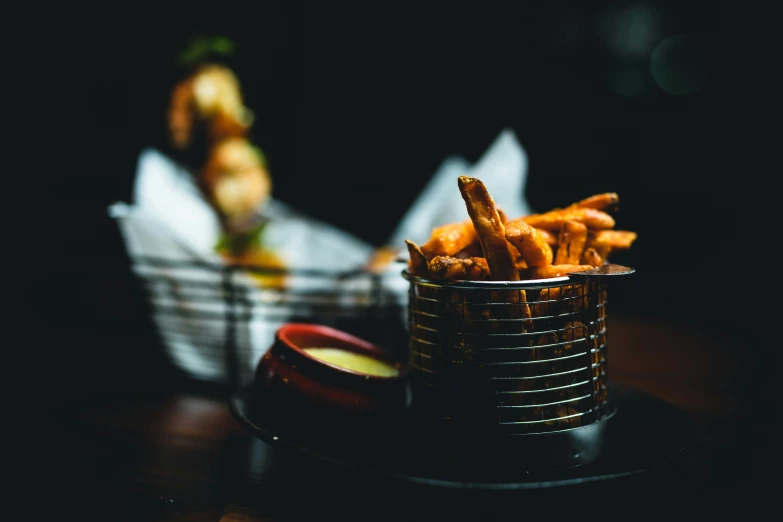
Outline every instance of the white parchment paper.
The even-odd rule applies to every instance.
[[[197,265],[220,266],[223,262],[214,249],[221,232],[218,218],[195,184],[192,175],[158,150],[146,149],[139,157],[132,201],[112,204],[108,212],[116,219],[135,271],[147,288],[157,328],[172,362],[191,376],[202,380],[224,382],[231,363],[225,348],[229,340],[236,348],[236,364],[241,382],[249,381],[256,364],[272,343],[278,327],[292,320],[323,323],[327,315],[360,317],[377,303],[378,289],[369,276],[313,277],[296,273],[313,269],[344,273],[360,270],[373,253],[373,246],[336,227],[314,219],[273,198],[259,211],[269,220],[264,232],[264,246],[274,251],[294,273],[287,278],[284,292],[260,286],[248,273],[235,272],[231,282],[239,293],[228,295],[223,273]],[[532,213],[524,197],[528,159],[512,130],[504,129],[474,166],[458,156],[446,158],[385,243],[400,246],[400,256],[406,257],[405,238],[424,244],[434,227],[468,218],[457,184],[457,176],[467,175],[483,179],[497,205],[511,217]],[[382,300],[399,306],[403,324],[409,284],[399,274],[404,265],[393,263],[380,278]],[[240,294],[243,305],[229,300]],[[231,314],[231,333],[226,329]],[[148,259],[166,260],[162,265]]]

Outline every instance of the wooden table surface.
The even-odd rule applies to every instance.
[[[308,514],[331,520],[348,519],[344,507],[351,503],[352,490],[346,489],[319,496],[315,484],[338,483],[330,468],[309,467],[297,457],[276,451],[245,433],[228,409],[225,393],[184,388],[146,393],[99,393],[59,406],[53,413],[47,448],[47,485],[38,505],[30,506],[32,515],[46,506],[75,514],[78,520],[186,520],[191,521],[292,520],[311,518]],[[609,321],[609,367],[611,383],[631,387],[669,402],[686,411],[694,421],[694,436],[675,473],[684,494],[677,498],[696,514],[719,513],[728,508],[754,509],[767,483],[759,473],[764,469],[774,421],[762,415],[754,381],[758,374],[755,360],[746,356],[748,348],[742,341],[716,332],[648,319],[611,317]],[[374,498],[388,518],[412,519],[418,508],[406,506],[405,493],[390,488]],[[629,514],[617,508],[628,497],[618,498],[609,484],[591,512],[610,518],[612,513]],[[673,498],[638,493],[639,501],[651,501],[644,511],[674,504]],[[583,514],[584,507],[562,502],[553,507],[553,512]],[[519,513],[532,505],[520,497]],[[358,519],[377,520],[380,515]]]

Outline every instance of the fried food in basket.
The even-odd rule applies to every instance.
[[[606,193],[596,194],[569,205],[569,208],[590,208],[607,211],[610,210],[615,209],[619,203],[619,197],[617,193],[611,192]]]
[[[478,237],[472,221],[469,219],[460,223],[453,223],[444,225],[434,229],[429,240],[420,247],[428,263],[436,256],[454,256],[460,252],[468,248],[473,244],[478,242]]]
[[[587,291],[584,284],[570,284],[562,286],[555,286],[541,289],[535,303],[532,305],[534,317],[541,317],[560,313],[565,314],[581,310],[588,304],[585,298]]]
[[[547,230],[539,228],[536,228],[536,231],[540,237],[544,239],[547,244],[551,247],[556,247],[558,238],[557,235]]]
[[[235,73],[226,66],[215,63],[204,63],[175,85],[172,91],[168,111],[169,135],[173,146],[181,151],[195,144],[197,133],[204,132],[212,142],[231,137],[246,137],[254,118],[253,112],[244,105],[240,83]]]
[[[490,279],[491,275],[486,259],[480,257],[476,257],[465,259],[460,259],[448,256],[437,256],[431,260],[428,265],[429,275],[437,279],[446,280],[485,280]]]
[[[251,247],[236,254],[226,251],[221,252],[223,258],[228,265],[256,268],[260,270],[249,269],[247,274],[263,288],[272,288],[281,289],[285,287],[286,279],[285,274],[283,271],[286,267],[284,261],[274,252],[270,250],[258,247]]]
[[[540,279],[560,277],[566,276],[569,273],[590,270],[594,269],[593,265],[570,264],[557,264],[555,265],[551,265],[529,268],[523,271],[524,279]]]
[[[601,315],[606,296],[593,282],[577,280],[530,286],[522,289],[507,285],[484,288],[480,285],[422,285],[417,288],[416,310],[424,312],[416,320],[428,323],[421,329],[422,341],[412,343],[411,353],[438,364],[437,346],[453,347],[448,360],[458,364],[449,378],[475,385],[480,378],[489,389],[502,390],[503,396],[495,400],[506,409],[510,404],[524,408],[503,410],[505,422],[526,425],[513,427],[515,431],[564,429],[581,425],[596,406],[606,402],[598,370],[585,366],[600,342],[593,319],[593,306]],[[471,220],[441,226],[434,230],[425,250],[406,240],[410,257],[410,272],[439,281],[513,281],[557,278],[603,266],[611,252],[629,248],[636,239],[635,232],[614,230],[615,222],[609,211],[617,208],[620,199],[616,193],[597,194],[548,212],[511,219],[498,210],[484,183],[475,178],[460,176],[457,183]],[[485,382],[487,377],[495,380],[490,386]]]
[[[615,220],[611,215],[601,210],[592,208],[574,207],[570,207],[565,209],[552,210],[542,214],[535,214],[522,218],[529,224],[537,228],[545,229],[551,231],[559,231],[562,227],[563,223],[570,220],[579,222],[585,224],[588,228],[595,229],[612,229],[615,225]]]
[[[409,266],[413,274],[441,280],[485,280],[510,281],[544,279],[565,276],[569,273],[583,271],[603,266],[613,252],[629,249],[638,236],[634,231],[614,229],[615,220],[608,212],[619,207],[619,195],[613,192],[595,194],[565,206],[541,213],[510,219],[497,207],[483,182],[475,177],[459,176],[458,187],[465,203],[469,218],[461,222],[445,224],[435,228],[427,242],[419,248],[413,243],[406,240],[410,258]],[[526,303],[524,295],[520,304]],[[538,304],[537,309],[547,307]]]
[[[506,230],[505,235],[507,240],[518,250],[524,261],[527,267],[542,266],[552,264],[553,260],[553,252],[551,247],[537,229],[531,226],[522,219],[517,219],[506,224]]]
[[[263,156],[260,151],[243,138],[230,138],[217,143],[210,149],[208,160],[201,173],[201,180],[206,193],[216,209],[229,228],[234,228],[246,221],[269,197],[271,192],[271,179]]]
[[[594,247],[587,247],[584,251],[580,260],[580,264],[590,265],[594,267],[598,267],[602,266],[604,262],[603,259]]]
[[[234,43],[224,38],[204,38],[198,37],[177,58],[180,77],[170,90],[166,119],[170,152],[181,166],[190,171],[204,197],[220,220],[221,230],[215,249],[227,265],[248,267],[247,274],[266,287],[282,286],[284,263],[279,255],[263,245],[261,238],[265,222],[259,210],[270,200],[272,184],[266,161],[261,149],[253,144],[250,132],[254,119],[254,112],[245,105],[241,83],[235,71],[222,61],[233,52]]]
[[[460,175],[458,179],[458,186],[477,235],[489,269],[491,280],[508,281],[520,280],[519,271],[516,265],[516,258],[521,255],[514,246],[509,243],[505,236],[505,226],[485,185],[478,179]],[[520,305],[503,309],[503,313],[509,314],[502,319],[529,318],[533,317],[527,302],[525,290],[511,291],[507,299],[497,301],[512,303]],[[528,321],[526,327],[531,328],[533,324]]]
[[[595,230],[590,233],[586,245],[587,247],[591,247],[604,257],[608,256],[612,251],[625,250],[629,249],[638,236],[635,232],[622,230],[607,229],[605,230]]]
[[[587,338],[587,329],[581,321],[576,320],[574,321],[565,322],[563,333],[563,339],[565,343],[562,348],[564,355],[567,355],[573,350],[575,341],[580,341]]]
[[[475,242],[470,244],[470,245],[453,256],[461,259],[465,259],[473,257],[483,257],[483,252],[477,237]]]
[[[525,269],[528,268],[527,263],[521,255],[519,255],[515,260],[515,267],[520,271]]]
[[[570,220],[563,223],[558,238],[558,244],[553,263],[557,265],[566,264],[579,264],[584,250],[587,237],[587,226],[577,221]]]
[[[405,240],[406,246],[407,246],[410,258],[409,269],[415,275],[425,277],[428,272],[427,261],[419,246],[414,242],[409,240]]]
[[[519,274],[515,264],[505,236],[505,228],[492,198],[483,183],[478,179],[460,175],[458,179],[458,185],[475,230],[477,234],[493,280],[510,281],[519,280]]]

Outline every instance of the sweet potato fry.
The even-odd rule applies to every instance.
[[[587,237],[587,226],[577,221],[568,220],[563,223],[558,238],[558,245],[556,253],[554,257],[554,264],[579,264],[584,250]]]
[[[615,221],[613,217],[607,213],[601,210],[590,208],[571,207],[567,208],[554,210],[540,214],[534,214],[521,218],[530,225],[536,228],[552,231],[559,231],[565,221],[571,220],[580,222],[592,229],[609,229],[615,227]]]
[[[604,260],[598,253],[596,249],[592,247],[587,247],[584,251],[580,260],[580,264],[590,265],[595,267],[599,267],[603,265]]]
[[[590,270],[594,268],[592,265],[573,264],[557,264],[530,268],[520,273],[519,275],[525,279],[541,279],[567,276],[566,275],[571,272],[576,272]]]
[[[501,280],[510,281],[519,280],[519,275],[517,270],[505,236],[505,228],[497,211],[493,200],[483,183],[478,179],[465,176],[459,176],[458,181],[459,189],[466,204],[467,210],[477,234],[493,280]]]
[[[442,280],[486,280],[490,278],[491,274],[485,258],[477,257],[462,259],[446,256],[436,256],[428,265],[429,272],[432,277]]]
[[[569,285],[541,289],[535,301],[531,306],[533,310],[534,317],[541,317],[549,315],[566,314],[584,309],[588,304],[584,298],[587,291],[584,285],[580,284],[567,284]],[[573,272],[573,270],[564,270],[563,275],[567,272]],[[529,275],[522,271],[523,276]]]
[[[530,305],[531,311],[533,317],[542,317],[548,315],[551,309],[553,309],[553,301],[556,301],[560,295],[560,287],[552,287],[540,289]],[[520,270],[521,276],[525,278],[526,271],[524,270]]]
[[[524,260],[527,267],[550,265],[553,261],[553,254],[552,247],[547,243],[545,238],[534,228],[521,219],[517,219],[506,224],[505,235],[506,239],[517,249]]]
[[[452,256],[461,259],[467,259],[473,257],[483,257],[483,253],[481,249],[481,245],[476,238],[476,241]]]
[[[405,242],[407,246],[410,258],[409,263],[409,270],[415,275],[424,277],[427,276],[427,263],[425,257],[420,248],[415,242],[406,239]]]
[[[637,237],[637,233],[623,230],[589,230],[586,244],[586,248],[593,248],[605,263],[612,252],[620,250],[628,250]]]
[[[519,290],[518,295],[519,293],[518,304],[520,305],[518,311],[518,315],[523,318],[528,319],[525,324],[528,329],[533,329],[534,325],[532,319],[532,313],[530,308],[527,302],[527,295],[525,290]],[[515,298],[515,302],[517,301]]]
[[[516,248],[507,241],[505,235],[505,227],[501,220],[494,203],[484,184],[478,179],[460,175],[458,179],[458,185],[482,247],[483,252],[488,264],[492,280],[509,281],[519,281],[519,272],[515,266]],[[506,309],[509,319],[525,318],[529,320],[524,322],[527,328],[533,328],[531,312],[526,299],[526,293],[523,289],[509,293],[505,301],[519,306],[511,306]]]
[[[564,324],[563,339],[568,343],[563,346],[563,349],[566,355],[574,349],[574,341],[582,343],[587,336],[587,329],[581,321],[570,321]]]
[[[631,231],[619,230],[596,230],[591,235],[590,242],[592,243],[605,245],[609,247],[613,250],[620,250],[629,249],[633,243],[637,238],[637,233]]]
[[[549,231],[541,228],[536,228],[538,235],[543,238],[550,247],[557,247],[557,235],[556,235]]]
[[[459,223],[452,223],[443,225],[434,229],[428,241],[421,246],[421,250],[428,262],[437,256],[453,256],[478,241],[478,238],[472,221],[469,219]]]
[[[527,301],[527,294],[525,290],[519,289],[511,290],[489,290],[489,301],[493,303],[504,303],[509,306],[489,306],[488,311],[490,315],[487,318],[503,320],[512,319],[518,320],[522,318],[522,321],[514,321],[514,324],[523,325],[526,330],[532,330],[534,326],[531,320],[532,314],[530,307]],[[490,326],[490,330],[496,333],[500,333],[502,328],[511,328],[511,323],[495,322]]]
[[[595,250],[598,255],[603,261],[604,263],[608,262],[608,257],[612,250],[611,247],[605,244],[602,244],[591,241],[589,233],[588,236],[588,240],[586,244],[586,249],[590,248]]]
[[[617,193],[611,192],[596,194],[572,204],[567,208],[591,208],[601,210],[607,210],[616,208],[619,203],[619,197]]]

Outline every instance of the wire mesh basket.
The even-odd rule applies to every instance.
[[[250,382],[257,362],[272,344],[276,330],[287,322],[306,322],[330,326],[347,331],[377,344],[396,356],[404,358],[406,350],[405,294],[395,290],[387,275],[358,270],[339,272],[312,270],[290,270],[258,266],[212,263],[193,260],[176,260],[145,256],[134,256],[131,268],[143,286],[152,308],[153,320],[169,358],[174,365],[196,380],[213,382],[234,387]]]
[[[509,435],[563,431],[593,423],[610,415],[612,410],[607,397],[607,285],[600,279],[572,279],[568,277],[524,282],[498,282],[476,281],[445,282],[416,277],[406,271],[402,274],[409,282],[408,328],[409,332],[409,358],[415,408],[431,419],[457,430]]]

